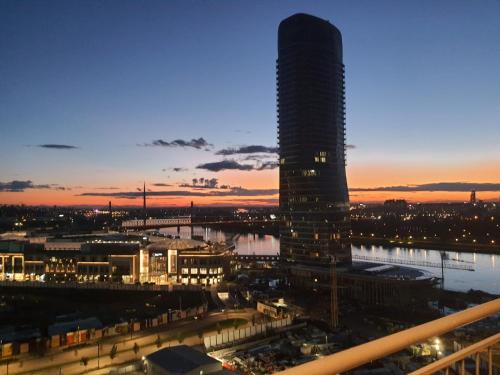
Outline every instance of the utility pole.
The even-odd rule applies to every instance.
[[[331,305],[330,309],[331,313],[331,326],[332,330],[338,328],[339,324],[338,301],[338,288],[337,281],[336,262],[336,258],[334,254],[331,258]]]
[[[441,289],[444,289],[444,261],[446,257],[446,253],[443,251],[440,252],[441,262],[441,276],[442,274],[441,281]]]
[[[112,206],[111,201],[109,201],[109,206],[108,210],[109,214],[109,226],[111,229],[111,227],[113,223]]]
[[[190,212],[190,219],[191,227],[190,229],[191,239],[193,239],[193,229],[194,231],[193,222],[193,211],[194,205],[193,201],[191,201]]]

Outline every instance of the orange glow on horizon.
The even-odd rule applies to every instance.
[[[479,163],[459,164],[449,165],[437,162],[430,165],[410,163],[400,164],[396,162],[390,163],[356,164],[347,166],[348,183],[351,188],[373,188],[391,186],[400,186],[424,184],[436,182],[467,182],[482,183],[500,181],[500,160],[490,160]],[[110,200],[114,206],[142,206],[142,197],[128,199],[111,196],[85,196],[81,193],[113,194],[119,192],[136,192],[142,185],[141,179],[126,178],[120,174],[115,180],[116,184],[103,183],[90,186],[76,186],[65,190],[49,189],[29,189],[22,192],[0,192],[0,204],[50,205],[65,206],[106,206]],[[350,201],[354,203],[359,202],[369,203],[382,202],[388,199],[405,199],[410,202],[458,202],[469,201],[469,192],[442,191],[438,192],[426,191],[405,192],[389,191],[350,191]],[[279,196],[275,195],[249,196],[148,196],[148,206],[188,206],[192,200],[197,205],[277,205]],[[249,189],[277,189],[279,184],[278,169],[255,172],[237,171],[224,171],[217,174],[219,185],[227,185]],[[490,201],[500,200],[500,191],[477,191],[478,200]],[[155,191],[169,191],[173,190],[192,191],[201,191],[177,186],[171,182],[171,187],[155,187],[153,183],[147,184],[148,189]],[[109,190],[98,189],[94,186],[119,186],[119,189]],[[149,180],[156,181],[157,177]],[[106,178],[111,179],[110,174]]]

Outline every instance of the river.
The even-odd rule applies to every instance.
[[[447,263],[471,266],[475,271],[444,269],[445,278],[444,287],[449,290],[466,292],[471,289],[480,290],[490,293],[500,295],[500,255],[495,255],[475,253],[461,253],[454,251],[446,251]],[[194,234],[213,241],[234,240],[236,247],[236,251],[240,254],[253,254],[272,255],[279,254],[279,238],[271,235],[245,234],[235,234],[209,228],[195,227]],[[352,255],[415,261],[425,261],[435,263],[441,263],[441,251],[415,248],[376,246],[352,246]],[[418,266],[418,268],[428,271],[441,278],[441,268]],[[190,227],[180,227],[180,234],[181,238],[190,238]],[[177,235],[177,228],[164,228],[160,231],[167,234]]]

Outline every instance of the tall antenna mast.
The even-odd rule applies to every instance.
[[[146,230],[147,213],[146,204],[146,187],[145,182],[144,180],[143,195],[143,229]]]

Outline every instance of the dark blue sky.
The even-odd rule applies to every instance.
[[[458,172],[465,163],[498,163],[500,159],[500,1],[181,1],[4,1],[0,2],[0,174],[3,180],[28,179],[42,183],[91,186],[116,180],[129,185],[147,179],[167,178],[161,170],[179,166],[189,169],[174,178],[189,180],[202,172],[192,169],[197,163],[220,160],[212,152],[193,150],[168,150],[136,146],[157,139],[171,140],[203,137],[217,148],[254,144],[272,146],[276,144],[275,71],[277,26],[282,19],[296,12],[306,12],[327,19],[338,27],[343,34],[346,71],[347,127],[348,143],[356,146],[348,155],[351,185],[370,185],[359,174],[378,165],[425,167],[432,163]],[[413,181],[402,175],[401,184],[436,181],[440,172],[430,170],[428,178],[421,174]],[[53,150],[25,146],[54,143],[79,146],[74,150]],[[389,178],[371,183],[375,185],[395,182]],[[468,180],[469,176],[456,174],[455,180]]]

